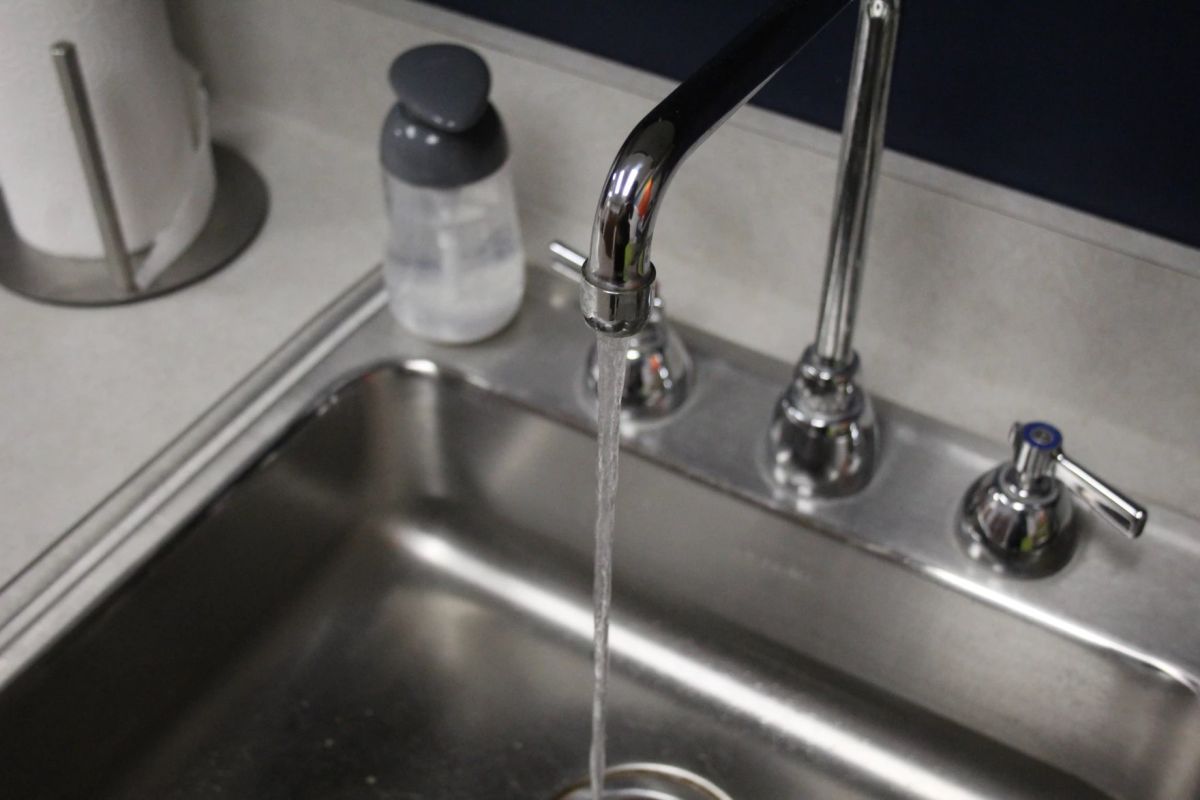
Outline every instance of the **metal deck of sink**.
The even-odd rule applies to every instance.
[[[0,595],[0,768],[5,796],[17,798],[553,798],[584,775],[589,732],[591,539],[595,446],[582,376],[590,335],[578,318],[574,285],[534,270],[524,312],[502,336],[470,348],[441,348],[404,336],[387,315],[377,275],[357,286]],[[1200,797],[1198,524],[1157,508],[1145,538],[1136,544],[1100,534],[1081,518],[1081,550],[1061,573],[1033,582],[1004,577],[965,557],[953,529],[954,512],[969,482],[1001,455],[992,446],[905,410],[878,403],[885,445],[875,480],[856,498],[800,503],[777,494],[762,472],[762,432],[788,368],[710,338],[687,333],[697,363],[694,392],[676,416],[628,433],[618,517],[610,760],[669,763],[705,776],[738,800],[853,797],[1171,799]]]

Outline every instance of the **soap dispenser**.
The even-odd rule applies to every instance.
[[[385,120],[380,145],[390,229],[383,271],[392,312],[403,327],[420,337],[443,343],[466,343],[486,338],[503,328],[514,317],[524,292],[524,257],[508,160],[508,146],[500,116],[489,101],[490,73],[484,60],[470,49],[452,43],[420,46],[396,57],[389,70],[389,80],[397,100]]]

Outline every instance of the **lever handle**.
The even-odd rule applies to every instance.
[[[578,283],[582,282],[581,270],[586,262],[586,256],[558,239],[549,243],[549,249],[552,255],[551,267],[558,273]]]
[[[1112,526],[1131,538],[1136,538],[1143,532],[1147,519],[1147,510],[1067,456],[1062,449],[1063,436],[1058,429],[1044,422],[1014,423],[1010,438],[1014,448],[1013,467],[1022,486],[1028,490],[1041,478],[1049,477],[1056,478],[1091,509]]]
[[[1137,538],[1143,532],[1147,518],[1147,510],[1110,485],[1104,482],[1063,453],[1058,452],[1056,476],[1077,496],[1106,521],[1130,538]]]

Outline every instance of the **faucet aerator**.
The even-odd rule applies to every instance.
[[[592,276],[585,265],[582,271],[583,279],[580,285],[580,308],[587,323],[599,334],[616,337],[632,336],[644,328],[651,314],[655,276],[654,267],[650,266],[646,275],[638,282],[617,287],[608,285]]]

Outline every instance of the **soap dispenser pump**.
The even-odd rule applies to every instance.
[[[393,314],[406,329],[420,337],[443,343],[466,343],[486,338],[503,328],[514,317],[524,292],[524,257],[508,160],[508,144],[501,119],[489,99],[491,77],[485,61],[471,49],[450,43],[419,46],[395,58],[388,75],[397,100],[385,119],[380,145],[390,229],[383,271]]]

